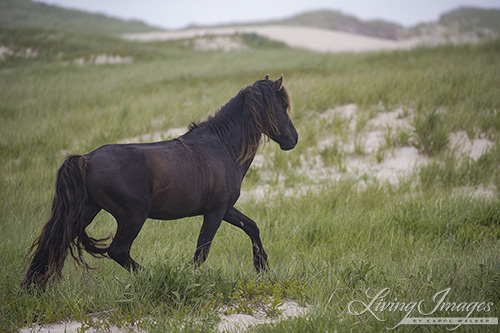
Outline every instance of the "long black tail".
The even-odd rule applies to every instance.
[[[110,237],[99,240],[89,237],[85,231],[85,210],[88,200],[86,185],[87,157],[79,155],[70,155],[64,162],[58,171],[55,188],[55,194],[52,205],[51,216],[43,228],[40,236],[36,239],[31,247],[30,252],[36,248],[27,272],[21,286],[26,289],[33,284],[43,286],[53,274],[60,279],[68,249],[78,264],[83,265],[81,254],[83,249],[95,256],[105,256],[106,248],[104,242]]]

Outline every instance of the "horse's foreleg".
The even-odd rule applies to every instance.
[[[215,212],[208,214],[204,215],[204,219],[197,243],[197,247],[194,256],[194,263],[198,265],[202,264],[206,259],[208,255],[212,241],[221,223],[224,212]]]
[[[227,211],[223,219],[233,225],[237,227],[242,229],[251,239],[253,246],[253,256],[254,266],[258,273],[259,272],[267,268],[267,255],[263,247],[260,237],[260,232],[258,227],[256,223],[248,217],[236,209],[233,207]]]

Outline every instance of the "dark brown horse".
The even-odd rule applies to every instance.
[[[213,116],[201,123],[192,123],[187,133],[174,140],[150,143],[105,145],[85,155],[74,155],[67,158],[58,171],[51,215],[31,249],[36,248],[29,268],[21,285],[25,288],[35,285],[43,286],[54,273],[59,279],[68,250],[78,263],[83,264],[82,249],[95,256],[108,256],[128,270],[136,270],[139,266],[130,256],[131,246],[147,218],[170,220],[199,215],[204,217],[194,256],[194,263],[201,264],[207,258],[212,240],[223,219],[244,230],[251,239],[253,246],[253,262],[257,272],[267,267],[267,256],[263,248],[256,223],[233,207],[239,196],[243,179],[253,160],[263,134],[279,144],[282,150],[292,150],[298,142],[298,135],[288,115],[290,101],[286,90],[283,86],[283,76],[274,82],[266,75],[265,79],[243,89]],[[95,239],[88,236],[85,229],[103,208],[117,220],[117,230],[110,245],[105,244],[106,239]]]

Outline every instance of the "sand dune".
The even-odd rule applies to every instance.
[[[394,41],[341,32],[325,29],[307,27],[291,26],[268,25],[266,26],[249,26],[199,29],[191,29],[175,31],[158,32],[127,34],[123,35],[124,39],[142,41],[146,42],[149,41],[172,40],[199,37],[210,35],[232,35],[238,33],[255,33],[273,40],[282,42],[292,47],[303,48],[318,52],[329,52],[333,53],[342,52],[360,52],[369,51],[390,50],[408,48],[416,44],[414,41]]]

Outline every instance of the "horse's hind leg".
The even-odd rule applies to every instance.
[[[254,266],[258,273],[259,272],[267,268],[267,255],[263,247],[260,237],[260,232],[258,227],[256,223],[252,220],[236,209],[233,207],[228,210],[224,216],[224,220],[237,227],[242,229],[251,239],[253,246],[253,256]]]
[[[95,201],[90,198],[89,198],[85,206],[83,218],[84,218],[83,223],[83,227],[86,228],[93,221],[96,216],[101,210],[102,209]]]
[[[147,217],[139,215],[135,217],[131,216],[127,216],[127,214],[123,214],[120,216],[115,216],[117,223],[117,231],[110,246],[107,251],[110,258],[114,260],[123,267],[130,271],[139,269],[140,265],[133,260],[130,255],[130,250],[133,242],[139,233]]]

